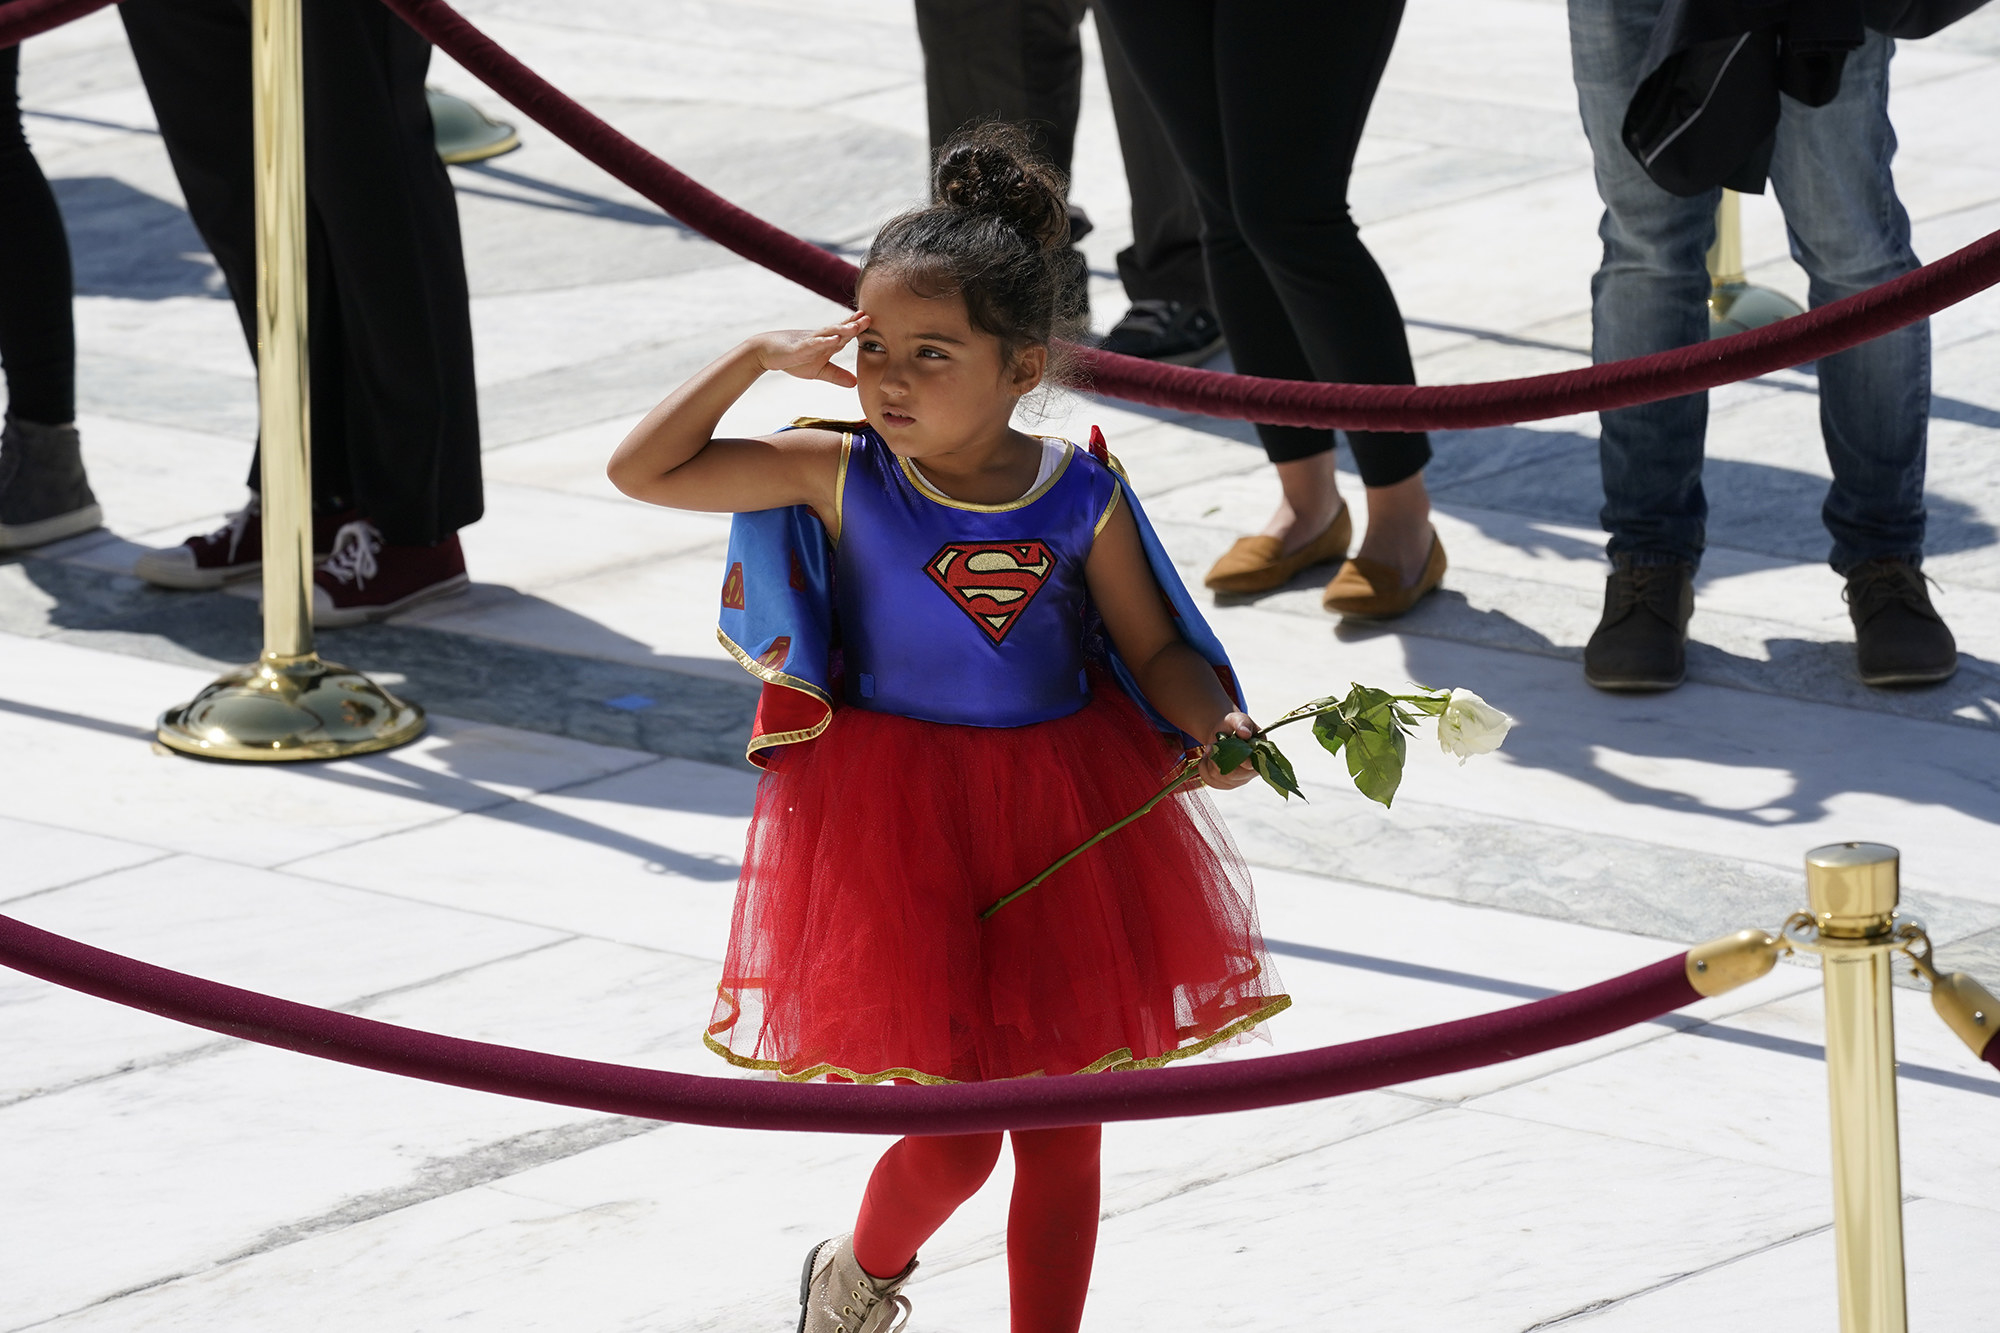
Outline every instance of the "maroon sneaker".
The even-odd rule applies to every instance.
[[[347,523],[338,530],[330,556],[314,576],[313,621],[320,627],[345,627],[378,620],[427,600],[460,592],[469,585],[460,542],[455,534],[433,545],[389,545],[371,522],[364,519]]]
[[[190,537],[177,547],[146,552],[135,561],[134,574],[159,587],[205,591],[261,574],[261,511],[258,497],[254,493],[245,508],[230,515],[222,527],[210,533]],[[313,549],[316,566],[329,554],[340,526],[356,517],[352,511],[314,517]]]

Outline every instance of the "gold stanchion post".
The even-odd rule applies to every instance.
[[[264,652],[259,661],[216,679],[191,701],[165,712],[157,736],[165,746],[191,755],[228,760],[290,760],[332,758],[385,749],[415,739],[426,725],[421,707],[398,700],[358,672],[321,660],[314,650],[311,604],[313,570],[306,302],[304,123],[300,0],[252,0],[252,56],[263,565]]]
[[[1735,191],[1723,189],[1716,213],[1716,239],[1708,254],[1707,263],[1712,285],[1708,300],[1711,338],[1752,330],[1801,313],[1801,308],[1782,293],[1749,284],[1745,276],[1741,232],[1741,196]]]
[[[1877,844],[1843,843],[1816,848],[1807,855],[1808,892],[1823,968],[1826,1014],[1826,1053],[1831,1105],[1832,1159],[1841,1333],[1907,1333],[1892,992],[1892,956],[1901,948],[1895,918],[1899,895],[1899,855],[1895,848]]]

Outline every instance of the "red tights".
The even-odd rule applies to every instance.
[[[1007,1237],[1012,1333],[1075,1333],[1080,1324],[1092,1265],[1099,1209],[1100,1126],[1013,1132],[1016,1173]],[[855,1256],[863,1269],[880,1277],[901,1273],[927,1238],[986,1181],[998,1159],[1002,1135],[994,1134],[902,1138],[883,1156],[870,1178],[854,1233]]]

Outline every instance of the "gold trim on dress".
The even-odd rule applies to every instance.
[[[925,498],[952,508],[974,512],[992,513],[1007,512],[1023,508],[1038,500],[1051,489],[1064,474],[1077,452],[1074,443],[1064,439],[1057,440],[1066,447],[1062,460],[1050,475],[1014,501],[998,504],[981,504],[956,500],[946,495],[921,475],[910,459],[897,455],[897,462],[904,474]],[[1039,441],[1058,437],[1033,436]]]
[[[827,707],[828,714],[812,727],[802,730],[768,733],[752,737],[746,748],[746,759],[765,749],[814,739],[824,731],[830,723],[834,704],[825,692],[810,682],[763,665],[748,655],[719,627],[715,632],[719,641],[743,669],[764,682],[807,694]]]
[[[828,530],[829,540],[837,546],[840,533],[844,528],[844,492],[854,436],[858,427],[866,426],[866,422],[841,421],[814,417],[800,417],[792,420],[788,429],[826,429],[838,431],[842,436],[841,450],[836,479],[834,525]],[[824,515],[819,515],[823,527],[827,527]]]
[[[835,528],[830,534],[831,541],[837,546],[844,529],[844,496],[855,432],[845,429],[842,433],[842,441],[836,479],[835,498]]]
[[[1115,1073],[1157,1068],[1201,1053],[1250,1031],[1291,1006],[1291,997],[1282,994],[1271,998],[1254,1012],[1241,1017],[1196,1042],[1152,1057],[1135,1058],[1128,1046],[1109,1053],[1073,1072],[1080,1074]],[[714,1029],[733,1025],[733,1019],[705,1030],[702,1040],[710,1050],[731,1064],[744,1069],[776,1073],[782,1081],[802,1082],[833,1075],[861,1084],[876,1084],[902,1079],[929,1086],[959,1084],[963,1081],[908,1068],[896,1068],[867,1073],[824,1062],[798,1072],[788,1072],[782,1062],[763,1060],[738,1054],[713,1036]],[[740,1003],[721,985],[717,989],[740,1015]],[[989,1081],[1047,1076],[1046,1071]]]
[[[1115,486],[1112,494],[1106,504],[1104,509],[1096,521],[1093,530],[1093,539],[1101,534],[1104,528],[1111,518],[1119,503],[1123,488],[1122,484]]]

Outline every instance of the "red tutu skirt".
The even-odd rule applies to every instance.
[[[903,1079],[932,1083],[1152,1067],[1245,1035],[1290,1003],[1262,946],[1247,871],[1204,792],[1184,789],[983,922],[978,914],[1095,832],[1128,815],[1161,788],[1180,758],[1121,691],[1100,681],[1093,703],[1067,717],[1017,729],[956,726],[843,707],[818,739],[780,752],[759,786],[709,1046],[733,1063],[802,1081],[827,1074],[865,1082]]]

